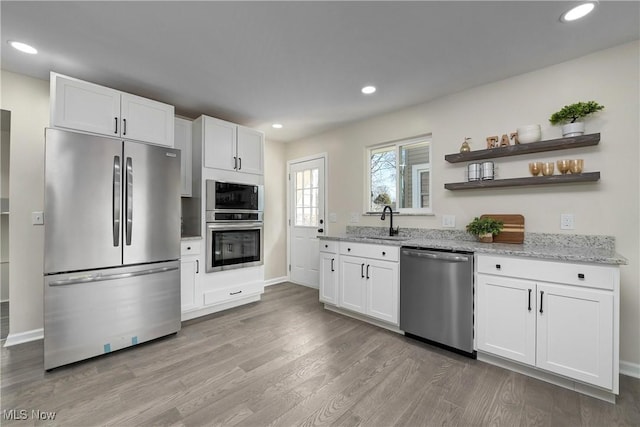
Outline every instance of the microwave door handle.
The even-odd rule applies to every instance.
[[[126,163],[126,207],[126,245],[130,246],[132,239],[133,211],[133,171],[132,158],[127,156]]]
[[[118,247],[120,243],[119,239],[120,235],[121,193],[121,181],[120,156],[114,156],[112,185],[113,183],[112,208],[112,218],[113,240],[113,246]]]

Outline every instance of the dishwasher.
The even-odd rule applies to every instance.
[[[400,328],[407,336],[434,344],[476,359],[476,353],[473,349],[473,253],[421,249],[412,247],[402,247],[400,262]]]

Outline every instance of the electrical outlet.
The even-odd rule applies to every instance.
[[[561,214],[560,224],[560,228],[564,230],[571,230],[575,229],[575,219],[574,214]]]
[[[359,223],[359,219],[360,215],[356,212],[351,212],[350,215],[350,223]]]
[[[329,213],[329,222],[332,223],[336,223],[337,221],[337,214],[335,213]]]
[[[34,213],[33,211],[31,215],[32,219],[32,225],[43,225],[44,223],[44,221],[43,212],[39,211],[35,211]]]
[[[454,228],[455,226],[455,216],[453,215],[443,215],[442,218],[442,226],[445,227],[450,228]]]

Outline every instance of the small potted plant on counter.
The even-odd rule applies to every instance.
[[[584,123],[578,120],[605,108],[603,106],[594,101],[588,101],[586,102],[580,102],[565,106],[560,110],[552,114],[549,120],[552,125],[563,124],[562,129],[563,137],[570,137],[584,134]]]
[[[480,242],[489,243],[493,242],[493,236],[498,235],[503,228],[503,222],[489,217],[482,218],[476,217],[466,226],[467,232],[476,236],[477,236]]]

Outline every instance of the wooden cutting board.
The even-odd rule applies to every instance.
[[[504,222],[503,230],[496,236],[492,240],[496,243],[505,243],[522,244],[524,240],[524,227],[525,225],[524,216],[519,214],[484,214],[480,218],[490,217]]]

